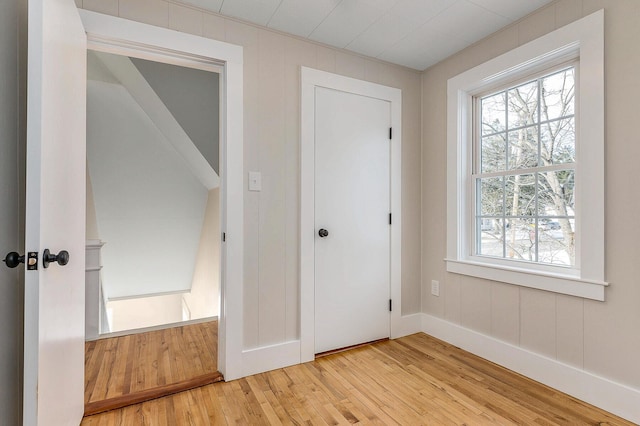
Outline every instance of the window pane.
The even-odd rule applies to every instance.
[[[539,252],[538,254],[539,262],[560,265],[570,266],[575,264],[575,219],[571,218],[555,218],[547,220],[541,220],[539,235]]]
[[[537,122],[538,90],[538,81],[534,81],[515,88],[508,91],[508,125],[510,129],[533,124]]]
[[[506,147],[505,134],[503,133],[482,138],[481,155],[482,159],[481,170],[484,173],[506,170]]]
[[[479,200],[480,202],[479,214],[483,216],[500,216],[504,215],[504,198],[503,177],[495,177],[493,178],[485,178],[478,181],[480,186],[479,190],[480,196]]]
[[[520,129],[509,133],[509,146],[508,169],[530,168],[538,166],[538,139],[537,126]]]
[[[536,261],[536,234],[535,219],[532,218],[528,219],[506,219],[506,258],[516,260]]]
[[[506,114],[505,109],[506,109],[505,92],[504,92],[481,99],[482,130],[482,134],[485,135],[496,133],[504,131],[506,127],[505,118]]]
[[[541,125],[541,165],[546,165],[567,163],[571,163],[575,162],[575,122],[574,118],[553,121]]]
[[[502,218],[477,218],[477,233],[480,237],[478,240],[478,254],[499,257],[504,257],[503,246],[503,226],[504,222]]]
[[[549,76],[542,79],[542,109],[541,109],[543,121],[549,120],[574,114],[575,94],[575,82],[574,69],[572,68]]]
[[[540,216],[572,216],[576,213],[574,212],[575,204],[574,194],[575,186],[575,172],[572,170],[562,170],[558,171],[553,171],[543,172],[538,174],[538,210]]]
[[[535,178],[535,174],[525,174],[521,175],[506,176],[505,192],[506,216],[531,216],[535,215],[535,195],[536,191]]]

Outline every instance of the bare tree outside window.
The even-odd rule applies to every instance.
[[[476,208],[476,254],[481,255],[547,264],[571,266],[575,265],[575,205],[574,201],[575,171],[575,68],[569,67],[490,95],[477,99],[478,134],[475,145],[476,149],[474,172]]]

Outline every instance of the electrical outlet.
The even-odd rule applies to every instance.
[[[439,281],[435,280],[432,280],[431,283],[431,294],[435,296],[439,296],[440,292],[440,286]]]

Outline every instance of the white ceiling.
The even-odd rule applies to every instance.
[[[183,1],[209,10],[323,43],[419,70],[423,70],[471,44],[515,21],[553,0],[183,0]]]

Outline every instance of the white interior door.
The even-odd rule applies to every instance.
[[[315,338],[315,352],[318,353],[374,340],[389,337],[390,317],[389,307],[390,291],[390,148],[389,131],[391,119],[390,102],[347,92],[317,87],[315,93]],[[320,236],[321,230],[327,230],[328,236]]]
[[[27,165],[26,188],[25,250],[39,254],[37,270],[25,270],[24,401],[24,425],[78,425],[83,413],[84,363],[84,299],[85,165],[86,36],[73,0],[29,1],[28,24]],[[43,252],[46,248],[56,254],[65,249],[69,254],[69,260],[65,267],[53,262],[46,269],[43,264]]]

